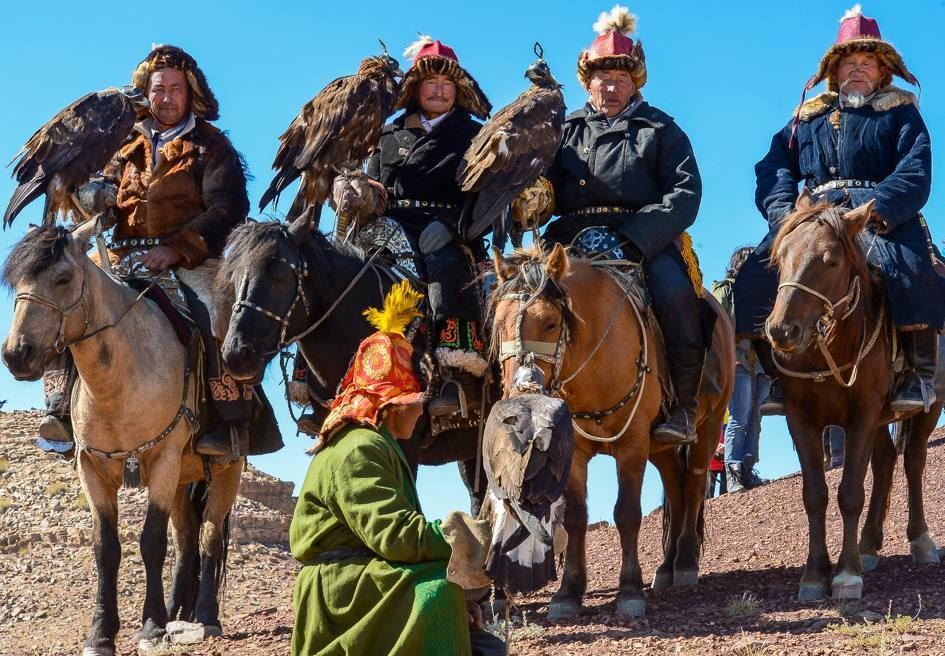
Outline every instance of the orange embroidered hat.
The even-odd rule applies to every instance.
[[[412,289],[406,280],[393,287],[386,297],[383,310],[371,308],[364,313],[368,320],[378,331],[362,341],[342,382],[340,393],[332,400],[330,412],[323,425],[316,447],[321,448],[341,428],[352,422],[377,428],[382,409],[390,405],[409,405],[421,402],[426,397],[413,365],[413,348],[403,333],[414,318],[421,315],[417,307],[423,296]]]

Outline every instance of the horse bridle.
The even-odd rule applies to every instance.
[[[236,313],[240,308],[247,308],[257,312],[281,325],[280,338],[274,353],[289,345],[298,338],[287,340],[287,334],[293,312],[301,300],[307,311],[310,307],[304,288],[303,280],[309,276],[309,269],[303,254],[299,249],[297,262],[292,262],[284,257],[278,257],[273,261],[285,263],[292,271],[296,287],[294,297],[285,314],[279,314],[259,305],[246,300],[243,295],[248,287],[245,274],[242,279],[237,299],[232,306],[232,312]]]
[[[818,298],[822,303],[824,310],[815,322],[813,328],[818,335],[826,336],[836,323],[849,317],[860,302],[860,284],[858,275],[854,275],[845,295],[835,302],[831,301],[827,296],[812,288],[795,281],[784,282],[779,284],[777,291],[779,294],[783,288],[794,288]],[[835,315],[838,307],[846,304],[846,310],[838,319]]]
[[[563,321],[560,333],[556,342],[536,340],[523,340],[522,335],[522,328],[527,308],[539,298],[543,287],[531,294],[522,292],[505,294],[498,301],[515,300],[519,303],[516,318],[514,339],[501,342],[499,354],[500,364],[513,357],[520,367],[535,366],[537,361],[543,361],[552,365],[552,375],[546,387],[551,392],[559,390],[561,386],[559,379],[563,363],[565,345],[568,340],[568,332],[567,323]]]

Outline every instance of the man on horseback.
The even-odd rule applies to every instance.
[[[672,117],[644,101],[640,91],[648,78],[642,45],[625,35],[634,29],[635,17],[619,6],[608,15],[604,13],[594,27],[600,34],[578,60],[578,79],[591,95],[585,107],[567,116],[563,141],[548,178],[554,188],[555,218],[542,236],[546,242],[572,245],[585,255],[621,251],[617,258],[642,263],[655,312],[665,338],[669,370],[677,397],[667,420],[654,430],[654,439],[666,443],[693,443],[696,439],[696,405],[706,351],[695,280],[697,267],[685,229],[695,221],[701,198],[701,180],[689,139]],[[599,243],[612,242],[601,250],[581,246],[584,241]]]
[[[826,79],[827,91],[799,105],[792,120],[774,136],[769,152],[755,167],[757,179],[756,203],[771,227],[768,234],[743,267],[735,283],[737,335],[755,335],[755,345],[767,373],[773,378],[772,391],[762,407],[762,414],[783,414],[784,405],[770,346],[759,334],[778,289],[778,273],[769,268],[772,243],[785,217],[794,210],[801,183],[814,201],[852,208],[875,200],[867,244],[863,244],[871,264],[880,273],[905,360],[905,370],[890,402],[893,412],[926,411],[936,400],[933,381],[938,355],[937,333],[945,327],[945,280],[935,271],[942,268],[921,211],[929,197],[931,177],[930,139],[913,94],[891,85],[894,74],[917,85],[898,52],[882,38],[876,20],[863,15],[858,4],[843,16],[836,42],[821,59],[817,72],[808,81],[805,92]]]
[[[492,106],[473,77],[460,66],[455,50],[437,40],[423,37],[404,52],[413,62],[402,83],[401,96],[396,107],[406,111],[383,129],[378,149],[368,163],[367,174],[385,191],[386,205],[383,218],[393,219],[404,231],[418,257],[420,273],[428,283],[427,296],[438,333],[435,354],[445,380],[451,380],[429,404],[428,411],[433,417],[453,414],[460,410],[460,385],[469,405],[478,403],[482,378],[488,369],[480,333],[481,310],[478,290],[474,284],[476,262],[486,258],[481,239],[463,241],[456,227],[465,198],[456,180],[456,172],[468,147],[482,126],[473,116],[485,120]]]
[[[230,231],[246,217],[249,206],[242,160],[227,137],[209,122],[219,117],[218,103],[194,57],[174,46],[157,46],[136,68],[131,83],[149,96],[151,114],[136,123],[134,132],[98,177],[79,192],[91,215],[109,210],[114,218],[113,240],[108,246],[109,265],[119,277],[155,281],[167,294],[173,304],[188,311],[202,333],[206,347],[211,394],[220,421],[194,445],[197,451],[206,455],[228,457],[246,452],[249,420],[272,414],[267,402],[250,387],[241,386],[220,370],[216,343],[210,334],[207,304],[212,287],[214,264]],[[67,351],[43,374],[49,413],[40,426],[40,436],[58,452],[70,451],[72,440],[69,411],[73,367]],[[282,445],[274,421],[267,421],[266,430],[254,431],[265,444],[254,444],[254,451],[269,452]]]

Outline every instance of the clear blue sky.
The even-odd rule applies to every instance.
[[[34,130],[73,100],[90,91],[126,83],[134,67],[156,42],[182,46],[197,57],[221,104],[221,118],[216,124],[228,131],[256,178],[248,188],[254,207],[267,183],[278,137],[305,102],[334,77],[353,72],[363,56],[377,52],[380,37],[396,56],[421,31],[452,45],[498,109],[526,87],[522,74],[533,59],[532,44],[540,39],[553,72],[564,85],[569,109],[581,106],[586,98],[574,75],[577,54],[593,40],[592,23],[614,2],[447,2],[426,4],[365,1],[353,3],[296,0],[271,2],[181,3],[166,6],[105,2],[90,5],[71,2],[7,3],[0,26],[0,79],[5,90],[0,109],[0,160],[9,161]],[[639,17],[638,30],[647,54],[649,80],[643,92],[648,101],[672,114],[691,138],[703,176],[704,196],[699,218],[692,231],[707,280],[719,278],[733,248],[759,240],[766,228],[754,205],[753,164],[764,155],[772,133],[786,123],[809,75],[837,33],[838,19],[853,1],[835,0],[803,3],[745,1],[715,2],[639,0],[628,5]],[[938,45],[945,18],[945,2],[940,0],[880,1],[865,1],[865,14],[878,18],[884,36],[898,46],[911,70],[923,81],[922,109],[936,145],[945,130],[945,74]],[[281,453],[256,459],[256,465],[285,479],[301,482],[309,460],[302,454],[309,440],[293,437],[274,370],[265,383],[278,409],[287,445]],[[428,513],[436,518],[467,503],[454,465],[421,470],[420,495]],[[764,424],[760,469],[765,476],[783,475],[798,468],[784,421],[769,419]],[[611,519],[617,489],[613,460],[602,456],[591,463],[590,520]],[[7,409],[41,406],[40,384],[17,383],[0,367],[0,399],[9,399]],[[42,212],[39,200],[0,236],[2,256]],[[945,237],[945,190],[935,185],[926,214],[938,239]],[[659,503],[659,479],[650,471],[644,486],[644,511]],[[0,336],[8,331],[12,298],[0,298]],[[15,186],[6,175],[0,176],[0,199],[5,204]],[[935,168],[945,165],[941,148],[935,156]]]

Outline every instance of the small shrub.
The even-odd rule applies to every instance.
[[[78,510],[89,510],[90,507],[87,499],[84,493],[80,492],[76,499],[73,502],[72,506]]]
[[[750,592],[745,592],[739,597],[731,597],[724,611],[728,617],[733,618],[749,617],[757,614],[760,606],[760,599]]]
[[[10,465],[11,467],[10,461],[4,458],[0,458],[0,475],[10,470]]]
[[[0,514],[4,513],[8,509],[13,506],[13,500],[5,497],[0,497]]]
[[[52,484],[51,484],[45,488],[46,495],[52,497],[60,494],[68,489],[68,484],[64,482],[57,482]]]

